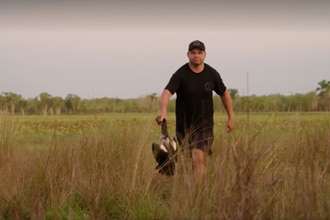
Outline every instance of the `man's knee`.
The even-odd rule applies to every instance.
[[[206,158],[206,154],[203,150],[195,148],[195,149],[192,150],[192,158],[195,165],[204,165]]]

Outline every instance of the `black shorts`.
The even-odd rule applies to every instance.
[[[208,126],[210,127],[206,127],[194,130],[192,129],[187,131],[183,133],[177,133],[177,139],[179,140],[179,144],[182,145],[183,142],[186,147],[188,145],[190,150],[195,149],[199,149],[205,151],[203,152],[208,152],[208,154],[212,154],[211,148],[214,140],[213,127],[214,126]],[[185,147],[181,148],[184,149],[184,148]]]

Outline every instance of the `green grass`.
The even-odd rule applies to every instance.
[[[0,219],[330,219],[330,122],[328,113],[307,114],[303,113],[273,113],[268,114],[237,114],[236,119],[236,129],[228,135],[224,130],[226,118],[223,114],[215,114],[215,138],[212,155],[207,161],[207,185],[202,190],[193,180],[190,157],[182,153],[178,154],[177,171],[173,177],[160,176],[154,168],[156,164],[151,152],[151,143],[157,141],[160,131],[154,120],[155,115],[145,114],[118,114],[44,117],[34,116],[0,116]],[[170,134],[174,135],[175,116],[170,115],[168,119]]]

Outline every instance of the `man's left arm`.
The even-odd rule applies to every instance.
[[[233,110],[232,101],[230,94],[228,90],[226,90],[222,96],[220,96],[222,103],[227,113],[228,118],[226,126],[226,130],[227,132],[231,132],[234,128],[235,121],[234,120],[234,114]]]

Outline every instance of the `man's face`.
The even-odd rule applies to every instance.
[[[205,51],[203,51],[199,49],[195,48],[197,49],[193,49],[190,51],[188,51],[187,55],[190,63],[194,65],[199,65],[203,63],[205,59],[206,55]]]

